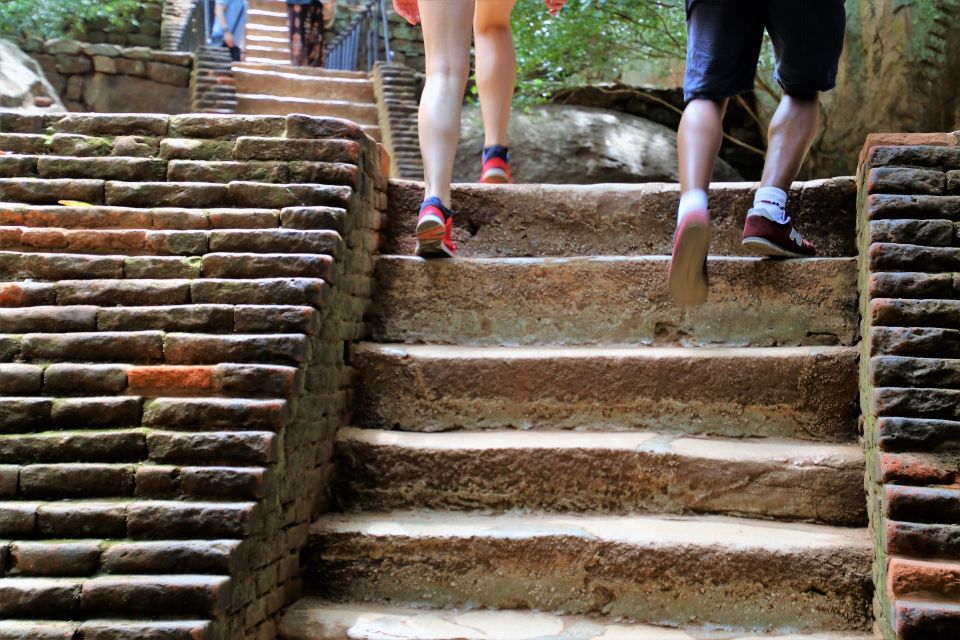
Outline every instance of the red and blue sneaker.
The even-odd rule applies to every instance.
[[[509,151],[508,147],[497,145],[488,147],[484,148],[482,156],[482,169],[480,182],[486,184],[510,184],[514,181],[509,165]]]
[[[706,301],[709,287],[706,262],[712,234],[708,211],[691,211],[682,216],[674,237],[674,245],[668,277],[669,292],[674,301],[682,305],[698,305]]]
[[[425,258],[432,258],[455,257],[456,248],[452,240],[453,213],[443,205],[439,198],[433,197],[426,199],[421,206],[416,231],[417,243],[416,254]]]

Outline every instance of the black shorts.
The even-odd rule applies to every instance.
[[[786,94],[805,99],[813,99],[817,93],[834,88],[845,35],[846,17],[843,0],[686,0],[688,36],[686,73],[684,84],[684,100],[703,99],[720,100],[753,90],[764,30],[769,33],[776,56],[775,78]]]

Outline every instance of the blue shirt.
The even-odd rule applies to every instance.
[[[225,15],[228,27],[233,34],[236,46],[243,46],[244,33],[247,20],[247,0],[216,0],[216,4],[225,6]],[[213,21],[213,26],[211,34],[211,41],[215,44],[223,45],[224,31],[214,14]]]

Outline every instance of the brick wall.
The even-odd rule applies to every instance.
[[[386,203],[383,151],[352,122],[303,116],[29,115],[0,111],[0,225],[0,539],[0,637],[134,637],[267,640],[275,637],[275,614],[301,595],[300,552],[313,518],[327,507],[333,435],[348,419],[351,372],[344,344],[364,335],[362,318],[370,298],[372,264]],[[82,201],[92,206],[56,205],[62,199]]]
[[[37,61],[69,110],[81,112],[126,113],[184,113],[190,110],[190,79],[193,62],[192,54],[159,51],[143,47],[122,47],[111,44],[99,44],[59,39],[44,41],[32,39],[21,42],[21,48]]]
[[[872,529],[877,540],[875,616],[886,639],[919,640],[960,637],[960,362],[960,232],[960,137],[956,134],[871,135],[861,156],[859,218],[863,352],[861,364],[861,398],[868,455],[868,487]]]
[[[415,180],[423,180],[423,168],[418,136],[418,112],[420,95],[422,91],[423,77],[405,65],[378,63],[372,73],[378,110],[378,119],[382,134],[383,143],[392,158],[391,177]]]

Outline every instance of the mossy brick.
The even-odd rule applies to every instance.
[[[49,426],[51,422],[52,399],[39,397],[1,397],[0,402],[0,434],[7,434],[24,432],[37,431]]]
[[[337,118],[311,116],[299,114],[291,114],[286,117],[286,137],[290,139],[325,139],[332,138],[354,140],[363,140],[366,136],[361,127],[353,121]]]
[[[358,186],[361,174],[359,169],[355,164],[339,162],[290,161],[288,167],[289,181],[293,183],[308,183],[338,185],[344,185],[354,187]]]
[[[205,277],[225,278],[311,277],[321,278],[329,282],[333,282],[333,260],[329,256],[310,254],[285,254],[241,253],[212,253],[203,256],[203,273]]]
[[[273,432],[226,432],[188,433],[165,431],[148,431],[147,438],[148,456],[151,461],[157,463],[181,464],[226,465],[266,465],[275,462],[279,454],[279,441]]]
[[[236,568],[230,560],[239,543],[234,541],[218,540],[193,541],[189,540],[165,540],[134,542],[123,541],[105,545],[102,558],[103,568],[106,573],[135,575],[140,574],[228,574]]]
[[[360,163],[360,145],[356,141],[336,139],[300,139],[294,138],[241,136],[237,139],[233,156],[237,160],[272,160],[330,162],[338,162],[356,164]]]
[[[58,617],[71,617],[77,614],[77,604],[80,595],[81,585],[79,579],[63,578],[1,578],[0,583],[0,618],[26,618],[43,619],[49,616],[51,611],[55,611]]]
[[[309,345],[304,336],[297,334],[279,335],[207,335],[170,333],[166,337],[164,343],[164,355],[166,363],[175,364],[216,364],[225,362],[269,364],[290,364],[297,365],[306,361],[309,355]]]
[[[264,480],[266,471],[262,468],[226,467],[187,467],[180,470],[181,489],[185,497],[195,499],[240,500],[245,501],[262,499],[265,495]]]
[[[869,268],[874,271],[906,271],[917,272],[960,271],[960,248],[952,247],[937,247],[884,243],[874,243],[866,250]]]
[[[345,231],[348,214],[345,209],[332,207],[287,207],[280,212],[280,223],[284,228],[308,230],[329,229],[337,232],[342,235]]]
[[[146,236],[146,248],[149,252],[160,255],[179,256],[197,256],[206,253],[208,249],[208,235],[206,231],[195,230],[185,231],[163,230],[159,231],[147,231]]]
[[[229,186],[229,202],[235,207],[265,207],[279,209],[297,206],[328,206],[349,208],[354,191],[349,187],[339,186],[293,184],[277,185],[249,182],[231,182]]]
[[[180,138],[168,138],[161,141],[159,148],[159,155],[163,158],[169,160],[223,161],[229,161],[233,160],[234,141]]]
[[[166,178],[167,162],[149,158],[125,158],[117,157],[83,158],[56,156],[44,156],[38,159],[37,169],[41,178],[92,178],[106,180],[133,181],[161,181]]]
[[[0,128],[0,150],[15,154],[30,155],[36,155],[44,153],[46,150],[48,138],[40,134],[16,133],[4,133]]]
[[[24,466],[21,471],[20,488],[21,495],[30,498],[61,499],[75,498],[120,497],[133,496],[135,466],[131,465],[102,463],[63,463],[59,464],[37,464]]]
[[[21,349],[23,359],[30,361],[146,362],[154,362],[162,360],[162,333],[158,331],[146,331],[137,333],[115,332],[78,333],[68,334],[28,334],[23,337]]]
[[[104,364],[89,364],[55,363],[48,365],[44,371],[43,382],[45,393],[52,395],[62,394],[71,392],[76,393],[119,394],[126,389],[128,365]]]
[[[936,420],[911,418],[884,417],[876,419],[875,428],[878,446],[884,451],[921,450],[932,450],[943,445],[955,445],[960,444],[960,421]]]
[[[167,133],[169,117],[163,115],[141,114],[70,114],[59,117],[51,117],[48,121],[48,126],[57,132],[97,136],[109,136],[132,135],[164,137]]]
[[[77,631],[78,637],[89,640],[210,640],[214,636],[212,631],[213,623],[206,620],[164,620],[160,621],[101,619],[99,620],[88,620],[79,624]]]
[[[226,183],[233,181],[246,181],[276,183],[283,183],[288,182],[288,171],[286,163],[273,161],[249,161],[245,162],[231,161],[208,161],[172,160],[169,166],[167,179],[172,181]]]
[[[885,525],[885,548],[888,553],[908,556],[923,557],[957,557],[960,553],[960,525],[950,524],[931,524],[907,522],[887,521]]]
[[[142,431],[112,429],[107,431],[54,431],[32,434],[9,435],[0,437],[0,461],[24,463],[115,462],[134,462],[142,460],[146,455],[146,436]]]
[[[19,356],[21,339],[20,336],[0,335],[0,362],[10,362]]]
[[[73,502],[53,502],[41,503],[37,508],[38,520],[38,528],[40,535],[50,538],[110,538],[126,536],[126,516],[127,504],[122,502],[102,501],[77,501]]]
[[[104,307],[119,306],[145,306],[186,304],[190,302],[190,293],[191,281],[174,279],[168,280],[142,280],[131,279],[123,280],[61,281],[55,284],[58,303],[68,305],[96,305]]]
[[[885,486],[884,495],[887,516],[893,520],[898,521],[933,524],[960,524],[960,490],[953,488],[929,487],[914,487],[889,484]]]
[[[37,531],[37,511],[39,503],[23,501],[0,501],[0,535],[10,538],[14,538],[23,536],[32,537]]]
[[[16,498],[18,491],[20,466],[0,464],[0,500],[4,500]],[[4,553],[4,549],[0,545],[0,576],[4,571],[5,562]]]
[[[913,327],[960,328],[960,300],[940,300],[934,299],[912,300],[881,298],[876,298],[870,301],[870,313],[873,326]]]
[[[955,231],[953,222],[948,220],[878,220],[869,223],[869,229],[870,243],[890,243],[945,247],[951,246],[954,242]]]
[[[174,207],[203,208],[221,206],[228,202],[228,187],[224,185],[206,183],[138,182],[129,182],[107,181],[104,187],[104,202],[111,206],[144,207]]]
[[[229,577],[223,576],[186,575],[182,576],[167,575],[163,576],[101,576],[84,581],[80,601],[80,609],[85,617],[122,617],[130,618],[145,617],[161,610],[172,616],[198,618],[216,617],[224,613],[230,599],[231,588]]]
[[[37,165],[38,161],[36,157],[13,155],[0,155],[0,177],[8,178],[25,177],[38,177]]]
[[[207,218],[210,228],[217,229],[267,229],[279,227],[279,211],[274,209],[249,209],[212,209],[207,211]]]
[[[887,387],[873,388],[873,413],[878,416],[910,417],[955,420],[960,418],[960,390],[919,388]]]
[[[868,166],[873,167],[918,168],[960,169],[960,147],[954,146],[893,145],[877,146],[871,148],[868,158]]]
[[[35,365],[15,364],[0,364],[0,387],[5,395],[18,396],[39,394],[42,388],[43,374],[43,368]]]
[[[155,539],[159,538],[194,539],[243,538],[252,531],[256,514],[256,505],[251,503],[151,501],[132,503],[127,511],[128,529],[130,537],[136,539]]]
[[[171,116],[169,134],[170,138],[235,139],[241,136],[279,137],[284,135],[286,124],[285,118],[281,116],[217,115],[209,114],[189,114]]]
[[[48,179],[26,178],[0,178],[0,200],[11,202],[19,202],[33,204],[55,204],[62,200],[76,200],[92,204],[102,204],[104,196],[104,184],[103,180],[79,179]]]
[[[195,280],[190,285],[190,293],[193,303],[212,304],[257,305],[263,304],[324,306],[330,294],[328,284],[321,279],[309,278],[272,278],[253,280],[211,279]]]
[[[873,385],[883,387],[960,388],[960,359],[916,358],[897,356],[876,356],[870,359],[870,372]]]
[[[952,170],[947,173],[947,191],[952,194],[960,195],[960,170]]]
[[[119,136],[115,138],[112,152],[112,156],[125,157],[150,158],[158,155],[160,142],[157,138],[141,136]]]
[[[45,132],[47,115],[38,113],[26,113],[18,111],[9,111],[5,110],[0,112],[0,131],[10,133],[33,134],[40,134]]]
[[[99,567],[100,550],[98,544],[92,541],[72,542],[34,542],[23,541],[12,544],[10,550],[11,564],[10,575],[23,576],[42,576],[57,577],[94,575]]]
[[[960,358],[960,331],[953,329],[914,327],[871,327],[870,346],[870,355],[897,355],[908,356]]]
[[[54,400],[51,415],[52,422],[60,427],[75,428],[130,427],[140,424],[141,406],[142,402],[139,397],[129,396],[119,397],[59,398]]]
[[[321,319],[321,314],[313,306],[296,306],[274,305],[269,306],[251,305],[236,305],[234,312],[235,330],[239,333],[271,333],[275,332],[292,334],[299,333],[312,336],[319,332]]]
[[[866,202],[866,216],[868,220],[893,219],[946,219],[960,222],[960,196],[944,196],[940,197],[932,196],[906,195],[869,195]]]
[[[69,622],[14,620],[0,620],[0,640],[74,640],[77,627],[76,623]]]
[[[108,157],[114,152],[114,139],[105,137],[63,133],[56,133],[49,137],[46,152],[60,156],[85,157]]]
[[[278,431],[289,423],[290,418],[288,404],[283,400],[259,400],[224,398],[162,398],[146,402],[143,417],[143,426],[156,429],[175,430],[191,429],[197,431]]]
[[[911,299],[945,299],[960,298],[960,279],[952,273],[882,272],[869,274],[867,284],[867,293],[873,301],[880,298]]]
[[[326,230],[300,230],[283,228],[268,230],[218,230],[210,233],[210,250],[216,252],[291,253],[337,255],[342,244],[342,240],[338,232]]]
[[[194,230],[204,230],[210,227],[205,209],[169,208],[156,208],[149,211],[150,220],[149,227],[155,230],[181,231]]]
[[[231,333],[234,329],[234,309],[229,305],[201,304],[147,307],[107,307],[99,309],[97,317],[98,329],[102,331],[134,331],[155,330],[212,333]]]
[[[201,271],[202,265],[201,258],[197,257],[165,256],[132,256],[124,259],[124,277],[139,279],[155,279],[176,278],[189,279],[201,277]]]

